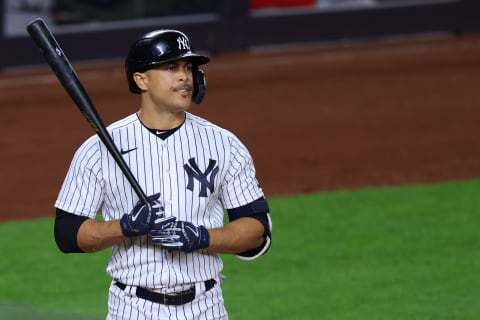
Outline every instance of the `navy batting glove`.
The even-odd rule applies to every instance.
[[[146,204],[140,201],[136,203],[134,207],[130,213],[124,214],[120,220],[120,223],[123,235],[128,236],[126,237],[138,236],[146,234],[150,231],[152,225],[155,219],[158,219],[158,216],[164,213],[164,209],[158,199],[160,195],[159,193],[152,195],[147,197],[148,203]]]
[[[207,229],[203,226],[196,226],[189,222],[181,221],[174,221],[168,223],[161,229],[151,231],[152,239],[155,244],[160,245],[169,250],[176,251],[190,252],[199,249],[207,248],[210,243],[210,237]]]
[[[176,217],[171,216],[166,218],[164,210],[161,214],[157,214],[155,219],[152,219],[151,225],[150,228],[150,233],[157,231],[155,230],[160,230],[164,228],[171,222],[175,221],[176,219]]]

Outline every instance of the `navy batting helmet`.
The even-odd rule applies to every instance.
[[[197,103],[201,102],[205,94],[205,81],[204,72],[197,67],[210,61],[208,57],[192,52],[190,42],[187,36],[180,31],[167,29],[160,29],[162,30],[153,31],[145,34],[136,40],[131,46],[125,61],[125,69],[130,91],[134,93],[142,93],[133,79],[134,72],[144,72],[156,65],[171,62],[185,58],[189,58],[193,65],[193,69],[194,91],[192,96],[192,100]]]

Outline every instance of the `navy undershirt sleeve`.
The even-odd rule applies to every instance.
[[[239,256],[247,258],[251,258],[265,253],[270,245],[271,239],[271,223],[269,217],[269,208],[268,203],[264,197],[262,197],[246,205],[236,208],[231,209],[227,209],[229,221],[233,221],[243,217],[250,217],[255,219],[259,221],[263,225],[264,229],[264,242],[260,247],[250,250],[244,252],[238,253]]]
[[[269,213],[269,208],[268,203],[264,197],[262,197],[250,203],[243,206],[231,209],[227,209],[229,217],[229,221],[233,221],[238,219],[242,217],[247,217],[262,213]]]
[[[79,229],[81,225],[84,221],[89,219],[88,217],[80,216],[67,212],[57,208],[56,213],[54,229],[54,235],[56,243],[58,247],[62,252],[67,253],[83,253],[84,251],[79,248],[77,242],[77,234]]]

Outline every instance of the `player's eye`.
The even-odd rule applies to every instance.
[[[177,67],[175,64],[169,63],[171,64],[163,64],[158,67],[157,68],[157,69],[161,70],[170,71],[168,72],[174,71],[178,68]]]

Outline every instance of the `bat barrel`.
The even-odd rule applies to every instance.
[[[40,17],[27,24],[27,31],[40,49],[46,61],[78,108],[102,141],[122,171],[136,193],[142,202],[148,203],[147,197],[143,191],[119,152],[107,130],[82,84],[79,79],[74,69],[53,35],[45,23]]]
[[[40,49],[45,59],[63,86],[67,86],[77,78],[73,68],[51,32],[41,18],[37,18],[27,25],[27,31]]]

